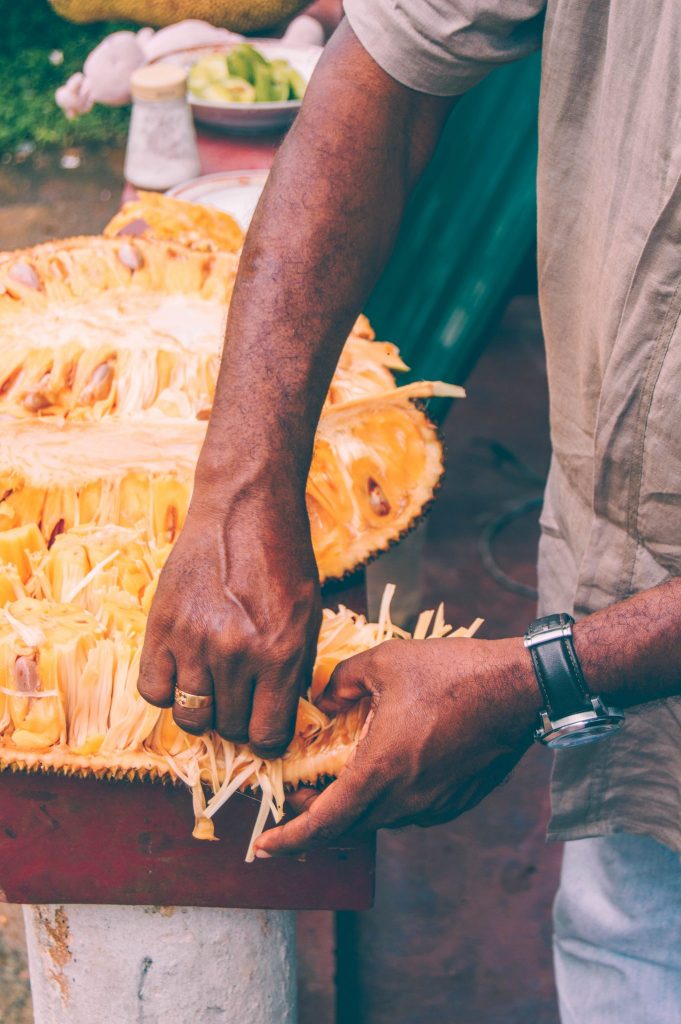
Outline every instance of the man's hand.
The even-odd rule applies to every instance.
[[[336,781],[321,794],[308,790],[296,795],[292,805],[306,809],[296,819],[263,835],[255,845],[261,856],[291,854],[334,841],[347,834],[412,824],[427,826],[450,820],[467,811],[504,780],[531,744],[533,723],[540,700],[531,662],[521,638],[497,641],[458,640],[390,641],[339,664],[318,703],[329,715],[346,710],[364,696],[372,699],[367,731],[351,761]]]
[[[318,580],[305,511],[289,501],[290,521],[284,521],[243,498],[228,516],[195,505],[162,573],[149,618],[138,684],[141,694],[155,706],[172,707],[176,687],[189,693],[214,697],[214,706],[195,710],[174,705],[174,719],[187,732],[198,734],[214,726],[224,738],[237,742],[249,742],[261,757],[280,757],[293,735],[298,698],[309,685],[321,616]]]

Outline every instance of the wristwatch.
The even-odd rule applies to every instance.
[[[534,740],[552,748],[565,748],[583,744],[611,736],[622,727],[625,716],[621,710],[607,706],[600,697],[590,695],[576,654],[572,637],[573,617],[564,613],[539,618],[530,625],[524,637],[525,647],[529,650],[544,706],[539,712],[539,723],[534,734]]]

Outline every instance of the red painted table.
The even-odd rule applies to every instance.
[[[269,133],[250,137],[228,136],[215,130],[201,129],[197,138],[203,175],[221,171],[264,169],[268,169],[271,165],[277,150],[283,139],[282,133]]]
[[[317,851],[299,859],[243,862],[257,810],[255,800],[239,794],[215,816],[218,844],[192,839],[192,803],[188,789],[144,782],[116,783],[43,774],[0,773],[0,901],[19,903],[90,903],[228,907],[239,908],[360,910],[372,906],[376,844],[370,840]],[[269,168],[282,137],[235,138],[202,131],[199,142],[203,171]],[[365,611],[364,575],[360,572],[348,582],[325,588],[325,606],[342,603],[356,611]]]

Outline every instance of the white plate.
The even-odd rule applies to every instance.
[[[285,128],[292,122],[301,106],[301,100],[253,103],[242,103],[200,100],[188,93],[189,102],[197,121],[219,127],[229,131],[249,132],[268,131]],[[280,40],[257,39],[249,40],[268,60],[285,59],[308,82],[322,52],[322,47],[311,45],[304,47],[291,46]],[[199,59],[213,53],[227,53],[237,44],[209,46],[179,51],[163,58],[163,62],[178,64],[188,69]]]
[[[245,232],[248,228],[268,175],[267,170],[220,172],[195,178],[180,184],[168,191],[169,196],[214,207],[231,215]]]

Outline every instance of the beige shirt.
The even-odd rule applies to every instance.
[[[549,373],[553,457],[542,519],[539,572],[541,613],[573,610],[581,616],[681,573],[681,14],[680,0],[660,0],[652,6],[633,0],[377,0],[345,0],[348,19],[363,45],[389,74],[412,88],[444,96],[464,92],[495,66],[543,45],[538,184],[538,247],[540,299]],[[609,741],[559,753],[554,774],[551,838],[568,839],[624,831],[650,835],[681,852],[681,698],[630,709],[623,732]]]

